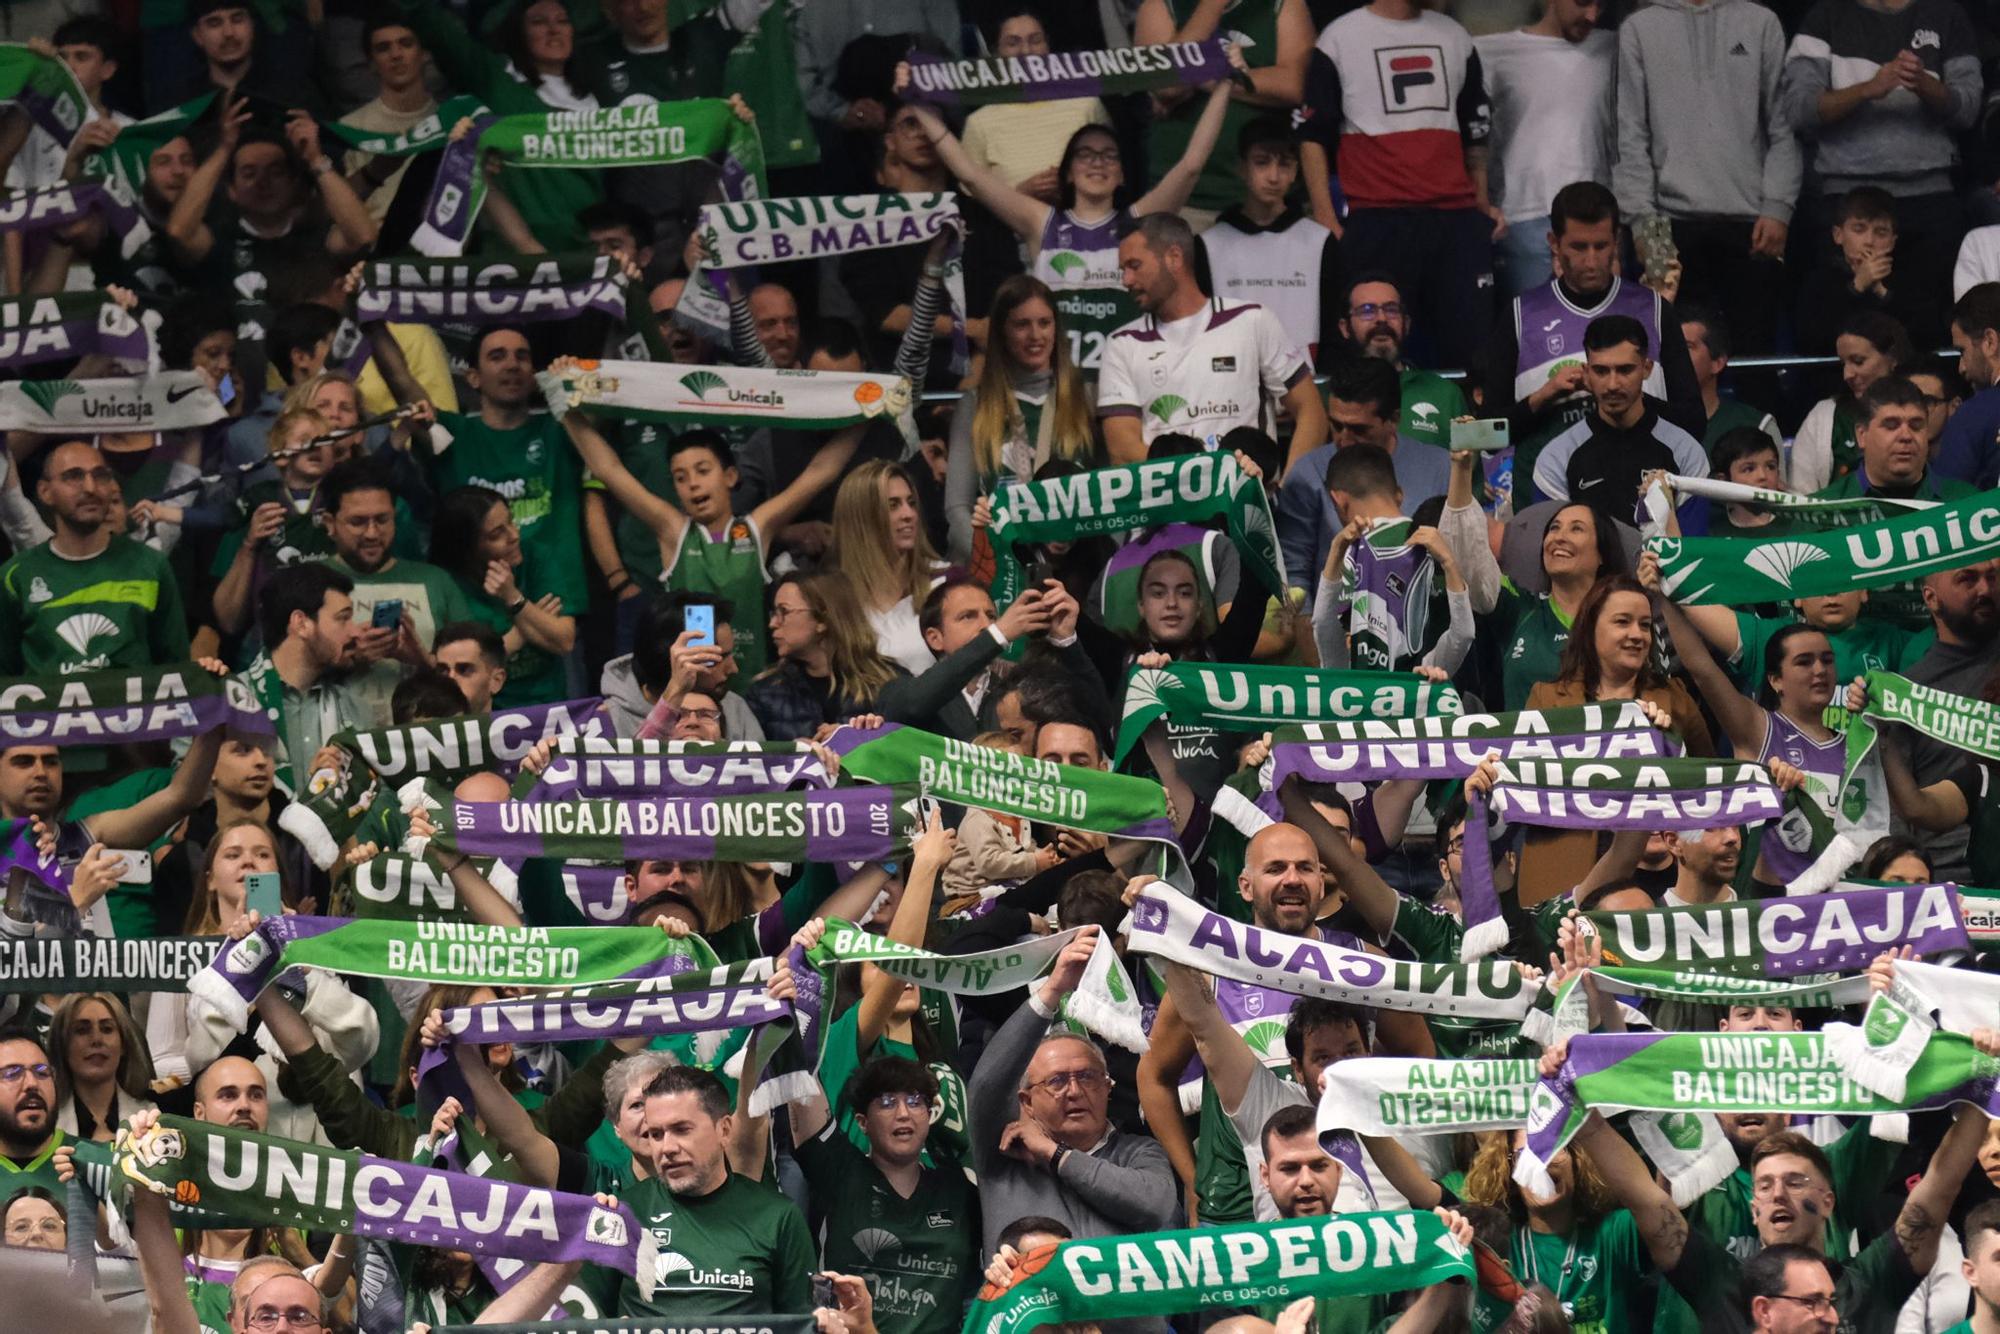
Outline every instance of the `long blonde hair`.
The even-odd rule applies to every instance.
[[[1525,1204],[1513,1176],[1513,1132],[1496,1130],[1480,1137],[1479,1148],[1465,1174],[1461,1197],[1468,1202],[1504,1210],[1519,1224],[1525,1219]],[[1576,1216],[1581,1220],[1596,1220],[1616,1210],[1617,1200],[1587,1153],[1574,1143],[1565,1150],[1571,1157],[1573,1194]]]
[[[147,1099],[150,1095],[154,1072],[146,1039],[124,1003],[117,995],[105,991],[66,994],[56,1007],[50,1023],[47,1050],[65,1097],[74,1092],[74,1083],[69,1070],[67,1049],[71,1031],[78,1024],[78,1013],[84,1004],[94,1001],[105,1006],[119,1032],[121,1051],[114,1079],[119,1090],[130,1097]]]
[[[871,704],[896,673],[896,667],[878,652],[873,631],[848,581],[838,573],[823,571],[788,577],[772,588],[773,597],[786,583],[795,587],[819,625],[819,641],[826,653],[834,696],[856,704]],[[779,669],[775,663],[765,674]]]
[[[1000,472],[1003,448],[1010,436],[1025,433],[1025,422],[1014,391],[1014,379],[1025,372],[1008,355],[1003,331],[1014,312],[1032,299],[1044,302],[1055,316],[1050,396],[1042,411],[1054,414],[1050,427],[1051,457],[1087,463],[1095,442],[1094,421],[1083,377],[1070,358],[1069,345],[1053,292],[1040,280],[1024,273],[1008,277],[996,288],[990,307],[989,328],[993,331],[975,394],[971,435],[975,466],[982,481]]]
[[[830,556],[831,567],[851,577],[858,603],[884,609],[908,595],[913,606],[920,609],[937,577],[940,561],[920,520],[916,527],[916,540],[909,553],[898,554],[889,529],[887,492],[891,481],[900,480],[917,495],[910,473],[898,463],[871,459],[852,470],[838,488],[832,510],[833,541]]]

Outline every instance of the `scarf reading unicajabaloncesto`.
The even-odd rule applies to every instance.
[[[1027,55],[948,59],[913,50],[907,55],[911,77],[907,97],[948,106],[974,106],[1000,102],[1023,102],[1092,97],[1202,85],[1233,76],[1225,40],[1219,36],[1200,41]]]

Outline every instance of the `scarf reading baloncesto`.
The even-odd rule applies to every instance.
[[[542,372],[536,377],[551,412],[559,418],[576,408],[622,420],[653,422],[679,427],[773,421],[801,430],[834,430],[882,418],[894,423],[907,440],[914,440],[913,391],[907,378],[891,374],[774,369],[607,360],[582,362],[570,375]]]
[[[1029,102],[1123,94],[1164,88],[1198,86],[1233,76],[1225,39],[1219,36],[1198,42],[1180,42],[1109,49],[965,59],[946,59],[913,50],[907,55],[911,78],[905,96],[948,106],[974,106],[1000,102]]]
[[[143,1135],[121,1126],[113,1152],[117,1174],[137,1187],[237,1219],[338,1234],[347,1233],[412,1245],[533,1261],[581,1261],[608,1266],[633,1277],[647,1294],[654,1280],[655,1241],[627,1206],[608,1209],[589,1196],[531,1187],[165,1115]]]
[[[227,947],[186,985],[197,1007],[208,1007],[239,1032],[246,1027],[252,1002],[279,973],[296,966],[367,977],[498,987],[571,987],[615,980],[668,975],[695,966],[716,967],[715,956],[697,936],[677,941],[654,927],[503,927],[457,922],[360,921],[326,917],[290,916],[262,921],[256,930]]]
[[[272,735],[276,728],[272,718],[242,680],[218,677],[199,665],[187,662],[131,671],[103,670],[64,676],[0,678],[0,744],[101,745],[187,737],[226,726],[251,734]]]
[[[1516,1129],[1527,1119],[1531,1096],[1537,1083],[1537,1063],[1534,1059],[1470,1060],[1358,1057],[1340,1061],[1336,1077],[1326,1079],[1317,1112],[1316,1129],[1330,1153],[1337,1138],[1352,1134],[1387,1137],[1448,1132],[1473,1132]]]
[[[1466,829],[1486,831],[1489,808],[1510,822],[1543,827],[1602,830],[1706,829],[1762,821],[1782,814],[1783,799],[1762,768],[1754,764],[1673,757],[1658,759],[1609,759],[1576,761],[1503,760],[1490,795],[1467,789]],[[1508,936],[1493,882],[1490,851],[1484,846],[1470,849],[1464,861],[1461,891],[1465,925],[1463,957],[1478,958],[1504,945]]]
[[[1455,689],[1409,673],[1177,662],[1160,669],[1136,669],[1129,675],[1114,757],[1121,761],[1155,720],[1163,718],[1178,724],[1248,732],[1288,725],[1362,719],[1394,719],[1461,714],[1463,706]]]
[[[1166,458],[1025,483],[1007,479],[994,494],[989,535],[997,563],[992,592],[996,606],[1007,607],[1024,590],[1025,568],[1015,550],[1021,546],[1179,523],[1200,524],[1219,517],[1246,563],[1273,596],[1283,597],[1286,585],[1284,564],[1262,480],[1245,473],[1233,454],[1214,452]]]
[[[1905,1099],[1891,1100],[1875,1094],[1845,1073],[1831,1047],[1843,1025],[1829,1025],[1824,1033],[1749,1033],[1587,1034],[1570,1039],[1564,1064],[1554,1077],[1541,1079],[1530,1101],[1527,1146],[1516,1162],[1515,1180],[1542,1195],[1554,1193],[1547,1166],[1594,1109],[1660,1112],[1692,1121],[1694,1113],[1784,1112],[1793,1115],[1877,1116],[1971,1102],[1991,1117],[2000,1111],[1994,1089],[2000,1061],[1977,1052],[1969,1039],[1953,1034],[1938,1035],[1911,1065]],[[1677,1121],[1665,1126],[1669,1138],[1680,1137],[1689,1153],[1696,1151],[1704,1128]],[[1731,1153],[1726,1166],[1716,1163],[1705,1169],[1711,1186],[1736,1165]]]
[[[1660,557],[1663,592],[1680,603],[1747,605],[1905,584],[1927,575],[1991,559],[2000,554],[2000,492],[1988,492],[1876,522],[1767,540],[1739,538],[1649,538],[1646,546]]]
[[[0,940],[0,994],[41,993],[179,991],[199,972],[209,966],[228,939],[221,937],[110,938],[89,936],[54,936]]]
[[[0,367],[11,368],[98,354],[105,355],[136,374],[148,370],[155,352],[150,330],[115,301],[92,291],[0,299]]]
[[[22,430],[44,434],[71,433],[87,435],[120,432],[166,432],[195,429],[223,419],[228,412],[201,373],[193,371],[170,371],[144,377],[77,380],[18,380],[0,384],[0,430]]]
[[[479,161],[489,153],[513,167],[590,169],[667,165],[721,156],[723,187],[730,198],[763,193],[763,153],[755,126],[739,120],[723,99],[698,99],[667,103],[645,101],[588,110],[531,112],[502,116],[475,116],[473,131],[445,146],[423,222],[411,240],[414,250],[439,257],[460,254],[484,200],[485,177]]]
[[[1041,1325],[1164,1316],[1213,1307],[1254,1305],[1306,1296],[1330,1298],[1402,1291],[1476,1277],[1471,1257],[1434,1213],[1398,1211],[1218,1226],[1066,1242],[1030,1250],[1023,1259],[1022,1276],[1005,1290],[983,1289],[966,1320],[966,1334],[1022,1334]]]
[[[1229,919],[1156,881],[1140,893],[1125,926],[1129,951],[1157,956],[1223,978],[1287,992],[1372,1007],[1434,1015],[1520,1021],[1529,1014],[1541,989],[1539,983],[1527,981],[1511,961],[1486,961],[1470,964],[1417,964],[1343,948],[1314,939],[1284,935]]]

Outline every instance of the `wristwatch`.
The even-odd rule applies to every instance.
[[[311,171],[315,178],[328,172],[333,169],[333,162],[329,156],[322,154],[312,165]]]
[[[518,616],[528,603],[528,599],[524,595],[520,595],[511,603],[506,606],[506,614],[511,618]]]

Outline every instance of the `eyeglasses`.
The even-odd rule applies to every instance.
[[[716,709],[689,709],[681,711],[681,718],[699,722],[719,722],[722,717],[721,711]]]
[[[1359,304],[1350,309],[1350,317],[1365,320],[1370,320],[1378,318],[1399,319],[1404,315],[1404,306],[1398,302],[1376,303]]]
[[[0,1084],[11,1085],[21,1082],[24,1077],[31,1076],[37,1080],[48,1080],[52,1078],[52,1068],[47,1062],[33,1064],[17,1063],[0,1066]]]
[[[921,1093],[907,1092],[903,1093],[883,1093],[876,1096],[871,1103],[875,1111],[892,1112],[901,1106],[914,1113],[927,1113],[932,1105],[930,1099]]]
[[[1072,155],[1073,162],[1084,165],[1117,165],[1120,161],[1120,151],[1116,147],[1103,149],[1078,148]]]
[[[1810,1315],[1839,1315],[1834,1297],[1822,1294],[1798,1295],[1779,1293],[1771,1295],[1772,1299],[1796,1302],[1802,1305]]]
[[[794,607],[790,608],[774,606],[771,611],[768,619],[772,622],[782,623],[793,615],[811,615],[811,609],[807,607]]]
[[[1453,837],[1447,841],[1446,847],[1448,855],[1453,854],[1462,854],[1464,847],[1464,840],[1463,835]]]
[[[293,1330],[306,1331],[316,1330],[322,1327],[322,1320],[319,1314],[302,1307],[295,1307],[282,1312],[268,1308],[260,1310],[249,1316],[245,1322],[252,1328],[261,1331],[274,1331],[282,1323]]]
[[[1758,1196],[1767,1196],[1775,1193],[1779,1186],[1790,1192],[1799,1193],[1819,1189],[1819,1183],[1812,1177],[1803,1173],[1792,1173],[1780,1177],[1760,1178],[1753,1184],[1753,1193]]]
[[[1108,1089],[1113,1082],[1109,1076],[1100,1071],[1085,1069],[1085,1070],[1061,1072],[1041,1081],[1028,1085],[1030,1089],[1044,1090],[1052,1096],[1060,1096],[1069,1091],[1073,1084],[1082,1092],[1089,1094]]]

